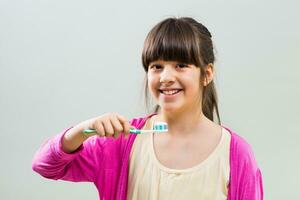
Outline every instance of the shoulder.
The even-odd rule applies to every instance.
[[[224,127],[226,129],[230,132],[231,136],[230,149],[230,184],[229,191],[230,199],[236,199],[240,197],[246,200],[263,200],[263,187],[262,176],[261,171],[257,163],[251,146],[245,139],[233,131],[228,128]]]
[[[230,150],[230,161],[232,165],[232,167],[242,167],[245,169],[250,170],[254,172],[256,171],[258,167],[253,150],[250,144],[241,136],[229,128],[223,127],[228,130],[231,135]]]

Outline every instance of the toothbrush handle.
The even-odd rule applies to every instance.
[[[130,133],[135,134],[150,133],[154,131],[152,130],[144,130],[132,129],[131,128]],[[96,130],[92,129],[86,129],[82,132],[85,134],[89,134],[96,133]]]
[[[155,131],[151,130],[142,130],[136,129],[132,129],[131,128],[130,133],[134,134],[138,134],[151,133]]]
[[[86,129],[82,132],[85,134],[89,134],[96,133],[96,130],[92,129]]]

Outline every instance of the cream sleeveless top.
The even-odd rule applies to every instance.
[[[230,167],[229,160],[230,138],[230,134],[226,129],[222,128],[222,135],[219,143],[213,151],[204,161],[193,167],[185,169],[171,169],[162,165],[156,157],[153,145],[153,133],[137,135],[131,152],[129,166],[129,173],[127,197],[128,200],[210,200],[227,200]]]

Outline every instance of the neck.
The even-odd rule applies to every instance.
[[[162,121],[167,123],[168,125],[168,132],[173,135],[184,135],[191,133],[195,133],[195,131],[207,124],[208,120],[200,109],[200,111],[187,111],[179,113],[167,112],[163,111],[157,115],[155,121]]]

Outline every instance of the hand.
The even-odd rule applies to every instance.
[[[117,113],[106,113],[106,114],[93,118],[79,124],[84,129],[92,129],[96,130],[96,133],[91,134],[87,134],[87,136],[97,135],[101,137],[111,137],[118,138],[121,133],[126,134],[124,135],[128,137],[131,125],[129,123],[126,119],[126,118]]]

